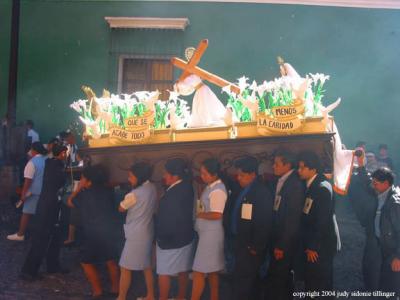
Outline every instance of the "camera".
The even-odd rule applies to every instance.
[[[355,150],[354,155],[357,157],[362,157],[364,153],[364,151],[360,149],[356,149],[358,150]]]

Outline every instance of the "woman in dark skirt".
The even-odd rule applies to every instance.
[[[192,269],[193,253],[193,241],[194,235],[193,222],[194,194],[192,184],[187,178],[187,170],[185,162],[181,159],[177,158],[168,160],[165,165],[164,180],[168,188],[160,201],[159,208],[156,218],[156,248],[157,270],[159,285],[159,300],[167,300],[169,292],[171,276],[178,276],[178,294],[176,298],[180,300],[185,299],[186,291],[188,280],[188,271]]]
[[[81,251],[81,265],[86,276],[92,287],[92,295],[94,299],[100,298],[103,294],[103,290],[95,264],[102,263],[106,263],[111,283],[111,292],[116,295],[118,294],[119,284],[119,278],[118,266],[116,262],[118,255],[119,238],[121,230],[115,209],[113,203],[113,190],[105,186],[108,180],[106,171],[103,166],[98,165],[84,169],[77,190],[68,198],[68,206],[78,209],[80,213],[84,236],[84,240]]]

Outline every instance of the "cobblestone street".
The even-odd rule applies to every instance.
[[[79,265],[79,254],[77,248],[63,248],[61,258],[64,266],[71,270],[70,274],[62,275],[48,275],[43,273],[44,277],[42,280],[31,282],[22,281],[18,279],[18,273],[29,247],[29,240],[24,242],[11,242],[6,239],[6,235],[12,232],[16,227],[2,224],[0,230],[0,300],[17,300],[21,299],[28,300],[76,300],[87,299],[90,292],[89,286]],[[335,259],[335,272],[334,289],[338,291],[362,291],[361,263],[363,242],[363,231],[351,211],[349,203],[343,202],[339,202],[337,211],[342,241],[342,251],[338,253]],[[221,280],[221,300],[230,300],[230,293],[229,282],[224,276]],[[133,289],[138,295],[131,295],[130,299],[134,299],[142,293],[144,292],[141,283],[140,275],[135,274]],[[208,300],[208,293],[202,298]],[[103,277],[106,270],[102,270]],[[356,299],[362,299],[362,297],[356,297]]]
[[[43,280],[28,282],[22,281],[18,279],[18,273],[25,258],[26,253],[29,249],[29,241],[19,242],[14,242],[6,240],[6,236],[11,231],[1,228],[0,255],[0,299],[10,300],[19,299],[27,299],[31,300],[42,299],[77,299],[84,299],[83,295],[90,293],[83,274],[80,269],[77,255],[78,253],[76,249],[63,249],[62,254],[62,262],[71,269],[71,273],[64,275],[44,275]]]

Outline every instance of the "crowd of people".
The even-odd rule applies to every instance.
[[[66,244],[73,242],[75,227],[78,223],[83,235],[80,251],[80,264],[91,286],[93,300],[111,296],[118,300],[125,300],[133,279],[133,271],[143,271],[146,288],[145,300],[170,300],[171,280],[177,276],[178,290],[174,299],[186,299],[189,277],[192,281],[191,300],[201,300],[207,282],[209,286],[209,300],[219,300],[219,278],[222,271],[231,275],[231,300],[292,299],[296,290],[303,291],[306,299],[318,298],[333,299],[333,257],[340,248],[339,230],[335,216],[335,202],[331,183],[324,174],[319,156],[311,151],[304,151],[296,155],[288,149],[280,148],[274,153],[273,170],[276,180],[265,181],[258,173],[259,163],[255,157],[245,155],[234,162],[235,172],[234,177],[224,173],[218,160],[210,157],[202,162],[199,174],[204,185],[201,192],[194,188],[192,171],[188,162],[180,158],[168,159],[164,166],[163,180],[164,190],[160,195],[157,185],[151,181],[153,166],[146,162],[138,162],[132,165],[127,173],[127,179],[131,186],[130,191],[115,202],[115,193],[106,166],[99,164],[93,165],[78,152],[72,133],[62,133],[60,139],[52,139],[45,149],[32,133],[31,156],[24,170],[24,182],[19,204],[23,207],[19,230],[7,238],[16,241],[24,240],[28,222],[32,223],[31,246],[21,270],[21,278],[27,280],[38,279],[41,262],[45,259],[48,273],[66,273],[59,259],[61,242],[60,222],[61,192],[69,176],[73,186],[65,204],[71,208],[69,232]],[[365,287],[369,289],[400,294],[400,191],[394,185],[394,175],[388,167],[391,163],[384,151],[387,147],[381,147],[379,162],[385,160],[388,166],[379,166],[374,170],[366,168],[371,159],[360,146],[350,190],[350,199],[364,208],[356,211],[362,225],[366,227],[367,242],[364,257]],[[107,266],[112,291],[104,291],[97,266],[100,262]],[[81,172],[66,173],[66,167],[82,162]],[[158,277],[157,288],[154,278],[154,269]],[[125,220],[122,225],[120,214],[124,214]]]
[[[373,172],[379,168],[385,167],[390,169],[390,170],[394,171],[394,165],[392,160],[389,156],[388,151],[388,145],[386,144],[379,144],[377,154],[376,152],[367,150],[367,143],[364,141],[358,141],[356,144],[356,149],[359,149],[365,152],[365,166],[368,172]]]
[[[399,187],[395,185],[396,179],[392,161],[388,154],[388,148],[386,144],[379,145],[379,152],[376,156],[373,152],[367,151],[365,142],[358,142],[355,148],[359,151],[356,156],[355,166],[348,192],[348,197],[352,204],[356,215],[360,223],[364,228],[366,237],[362,262],[362,271],[365,288],[369,291],[385,290],[390,291],[395,293],[394,299],[400,295],[400,191]]]

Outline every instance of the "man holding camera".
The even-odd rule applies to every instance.
[[[358,174],[359,178],[363,183],[368,192],[375,195],[373,199],[374,202],[375,212],[369,221],[373,227],[375,241],[376,259],[380,261],[380,270],[375,271],[380,272],[379,287],[382,291],[395,292],[396,296],[400,296],[400,188],[393,186],[394,176],[392,171],[385,167],[381,167],[369,175],[365,168],[365,154],[363,150],[358,149],[357,157],[358,165]]]

